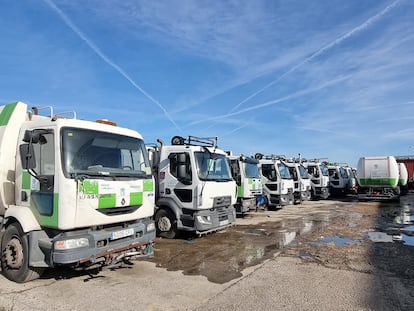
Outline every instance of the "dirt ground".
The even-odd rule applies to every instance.
[[[42,278],[23,284],[17,284],[9,281],[0,275],[0,311],[23,310],[145,310],[153,311],[170,310],[390,310],[414,310],[414,192],[401,198],[401,203],[359,202],[352,196],[318,201],[311,201],[274,211],[260,210],[237,219],[236,225],[200,238],[186,235],[174,240],[161,239],[156,242],[154,257],[114,271],[104,270],[94,275],[60,269],[49,270]]]
[[[269,259],[273,256],[299,258],[302,265],[320,265],[329,269],[351,271],[373,275],[380,279],[381,285],[388,294],[387,299],[394,310],[414,310],[414,244],[401,241],[401,231],[409,238],[413,235],[414,193],[401,198],[401,203],[375,202],[360,202],[353,196],[332,199],[326,201],[306,202],[293,208],[288,207],[278,211],[260,211],[246,216],[242,219],[238,219],[238,225],[223,232],[218,232],[213,235],[199,239],[167,240],[159,241],[153,261],[159,266],[174,271],[182,271],[187,275],[205,275],[210,282],[225,283],[241,276],[243,270]]]
[[[324,227],[323,233],[316,231],[299,237],[295,243],[284,251],[281,255],[290,256],[295,256],[299,255],[304,261],[315,261],[326,266],[338,269],[348,269],[366,272],[372,272],[374,268],[379,268],[385,272],[390,273],[394,273],[400,278],[411,279],[414,283],[414,247],[397,242],[391,243],[375,243],[367,238],[367,233],[372,232],[376,229],[384,230],[386,226],[392,223],[392,219],[395,215],[389,217],[388,213],[397,213],[398,209],[383,203],[375,202],[370,203],[361,203],[351,206],[343,205],[344,210],[340,212],[338,216],[332,218],[328,226]],[[318,243],[324,236],[339,237],[339,241],[343,237],[345,241],[343,246],[338,245],[335,241],[324,243]],[[347,239],[351,240],[347,244]]]
[[[414,194],[401,198],[400,204],[382,202],[365,202],[343,205],[338,213],[322,231],[316,231],[298,237],[294,243],[282,252],[281,256],[300,257],[303,264],[311,264],[316,263],[332,269],[349,270],[380,276],[384,288],[390,292],[389,296],[396,310],[414,310],[414,247],[410,237],[413,233]],[[405,243],[401,238],[402,231],[410,243]],[[375,236],[380,236],[379,242],[375,242]],[[369,238],[370,233],[374,239]],[[332,237],[327,239],[323,237]]]

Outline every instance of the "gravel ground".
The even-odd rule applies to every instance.
[[[376,243],[368,238],[371,232],[388,231],[392,223],[393,237],[398,236],[402,226],[396,226],[396,219],[402,215],[408,217],[407,226],[412,225],[411,210],[414,206],[414,193],[402,199],[401,205],[394,205],[371,202],[359,203],[352,199],[311,202],[277,211],[259,211],[237,221],[237,225],[228,231],[192,240],[159,241],[154,260],[136,262],[131,266],[113,271],[105,270],[94,276],[66,271],[51,271],[42,278],[25,284],[16,284],[0,276],[0,310],[151,310],[320,310],[414,310],[414,247],[398,242]],[[272,221],[280,232],[292,229],[297,220],[306,219],[311,215],[319,215],[315,220],[321,221],[321,215],[329,215],[328,220],[321,225],[308,228],[295,229],[295,238],[285,245],[278,243],[279,248],[255,261],[241,262],[240,257],[230,257],[228,243],[222,256],[212,256],[212,247],[217,239],[221,238],[240,242],[240,232],[256,233],[253,229],[266,222],[267,228]],[[239,268],[238,273],[228,272],[230,263],[235,266],[234,260]],[[215,278],[208,275],[209,270],[215,270]],[[199,260],[196,270],[194,266],[194,260]],[[189,254],[178,258],[177,251],[182,254]],[[213,251],[215,255],[221,251]]]

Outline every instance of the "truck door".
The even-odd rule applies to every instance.
[[[168,158],[169,158],[169,164],[170,170],[169,172],[178,182],[173,189],[174,194],[184,207],[191,207],[191,204],[187,206],[188,203],[192,203],[193,197],[192,174],[191,164],[190,160],[190,156],[188,152],[183,152],[181,153],[171,153]],[[165,189],[167,195],[168,193],[168,189]]]
[[[35,161],[34,167],[28,167],[28,169],[23,171],[21,198],[22,202],[29,202],[31,209],[41,225],[46,226],[57,227],[57,213],[55,210],[57,203],[55,203],[55,181],[55,136],[53,130],[45,130],[35,130],[31,131],[36,138],[29,141],[29,143],[21,145],[21,149],[25,149],[25,146],[31,145]],[[23,158],[23,153],[21,153]]]

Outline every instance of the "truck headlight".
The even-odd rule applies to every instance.
[[[147,227],[147,232],[152,231],[156,230],[155,229],[155,224],[156,223],[152,222],[148,224]]]
[[[213,223],[211,221],[211,216],[197,216],[197,219],[200,223],[205,224],[209,224]]]
[[[78,248],[85,247],[89,246],[89,240],[86,238],[77,238],[79,239],[74,239],[62,240],[54,242],[54,248],[57,250],[64,250]]]
[[[249,207],[253,205],[253,199],[247,199],[242,201],[242,206],[245,207]]]

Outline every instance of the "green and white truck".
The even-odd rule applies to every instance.
[[[229,152],[228,153],[228,157],[230,162],[230,166],[233,179],[236,181],[237,187],[237,200],[235,205],[236,213],[239,215],[243,215],[247,213],[251,210],[256,210],[257,206],[256,201],[256,197],[262,194],[262,183],[258,164],[258,160],[252,157],[247,157],[244,155],[236,156]]]
[[[400,197],[400,193],[399,180],[400,176],[398,164],[394,156],[375,156],[373,157],[361,157],[358,162],[357,169],[358,191],[358,199],[363,200],[371,199],[380,200],[386,200],[399,201]]]
[[[27,105],[21,102],[0,106],[0,227],[2,231],[1,248],[1,267],[3,275],[13,281],[22,283],[39,277],[45,268],[63,266],[81,270],[88,269],[98,269],[107,265],[117,265],[134,258],[152,256],[156,230],[152,218],[154,211],[154,181],[142,136],[135,131],[119,127],[105,120],[92,121],[78,120],[75,113],[53,114],[53,107],[33,108],[29,112]],[[48,116],[40,115],[39,110],[43,113],[49,112]]]
[[[171,141],[171,145],[164,145],[160,139],[156,145],[148,145],[147,148],[156,182],[156,211],[154,216],[158,236],[166,238],[175,238],[179,232],[187,231],[200,236],[212,232],[223,229],[235,223],[236,217],[234,206],[236,200],[237,188],[231,174],[226,152],[217,147],[217,138],[203,138],[191,136],[185,138],[178,136],[174,136]]]
[[[401,162],[398,162],[399,174],[399,186],[401,191],[401,195],[407,195],[408,193],[408,171],[406,166],[405,163]]]

